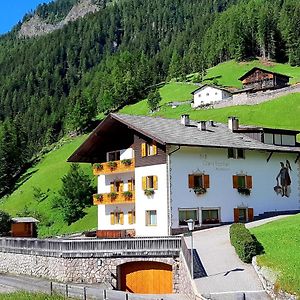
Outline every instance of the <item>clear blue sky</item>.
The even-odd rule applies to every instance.
[[[35,9],[36,8],[38,4],[51,2],[51,0],[0,0],[0,34],[6,33],[12,29],[12,27],[18,23],[18,21],[22,20],[23,16],[28,12]]]

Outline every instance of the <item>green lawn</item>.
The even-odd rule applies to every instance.
[[[23,211],[26,206],[30,212],[36,212],[42,219],[39,228],[39,236],[62,234],[60,233],[75,232],[96,228],[97,224],[97,208],[93,206],[86,209],[86,214],[84,218],[68,226],[63,221],[61,213],[58,209],[52,209],[52,202],[58,191],[61,187],[61,179],[68,171],[70,164],[65,161],[73,152],[86,138],[86,136],[82,136],[64,144],[59,148],[48,153],[44,157],[38,164],[28,170],[19,182],[19,186],[17,190],[9,196],[1,199],[0,206],[0,210],[5,210],[15,217],[18,212]],[[36,201],[33,196],[34,188],[38,188],[48,196],[42,201]],[[81,164],[84,171],[92,176],[91,166],[88,164]]]
[[[300,82],[300,67],[291,67],[290,65],[286,64],[275,63],[271,63],[271,65],[266,65],[262,64],[259,60],[255,60],[247,62],[237,62],[233,60],[219,64],[216,66],[207,70],[207,75],[204,77],[207,79],[216,77],[217,83],[220,85],[231,87],[236,87],[241,88],[242,86],[241,82],[238,79],[245,73],[254,67],[259,67],[270,71],[279,73],[291,76],[290,81],[291,84],[298,82]],[[208,83],[213,82],[213,80],[209,81],[204,81]]]
[[[65,297],[56,295],[51,296],[46,294],[38,293],[20,292],[16,292],[14,293],[4,294],[0,294],[0,300],[61,300],[65,299]]]
[[[296,293],[300,298],[300,218],[300,214],[271,222],[256,228],[251,229],[251,233],[253,233],[264,248],[265,254],[258,256],[258,263],[271,268],[279,273],[278,283],[277,284],[279,288],[291,293]]]

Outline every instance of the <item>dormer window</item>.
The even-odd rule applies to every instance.
[[[296,139],[295,135],[282,134],[278,133],[264,133],[264,143],[269,144],[279,145],[290,146],[295,146],[296,144]]]
[[[244,149],[234,148],[228,148],[228,158],[239,159],[244,159],[245,157],[245,151]]]
[[[142,143],[141,146],[141,156],[143,157],[157,155],[157,148],[156,143],[152,142],[154,143]]]

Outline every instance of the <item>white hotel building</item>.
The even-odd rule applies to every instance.
[[[93,170],[98,179],[98,190],[93,203],[98,206],[98,237],[151,236],[164,236],[182,232],[187,229],[186,220],[193,217],[196,227],[216,226],[223,223],[238,222],[248,222],[263,214],[268,215],[284,212],[295,213],[300,211],[300,146],[296,141],[297,131],[256,127],[240,126],[237,118],[229,117],[227,125],[211,122],[195,122],[190,120],[188,115],[182,115],[181,120],[117,114],[110,114],[92,133],[89,137],[75,152],[69,159],[70,162],[80,162],[93,163]]]

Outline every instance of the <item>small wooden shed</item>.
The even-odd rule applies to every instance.
[[[290,76],[273,72],[256,67],[254,67],[246,73],[241,77],[238,79],[243,82],[241,83],[243,84],[243,88],[251,88],[255,90],[272,89],[276,88],[280,88],[288,85]]]
[[[37,237],[37,230],[36,225],[40,222],[36,219],[32,217],[15,217],[17,218],[12,218],[11,232],[11,236],[14,237]]]

